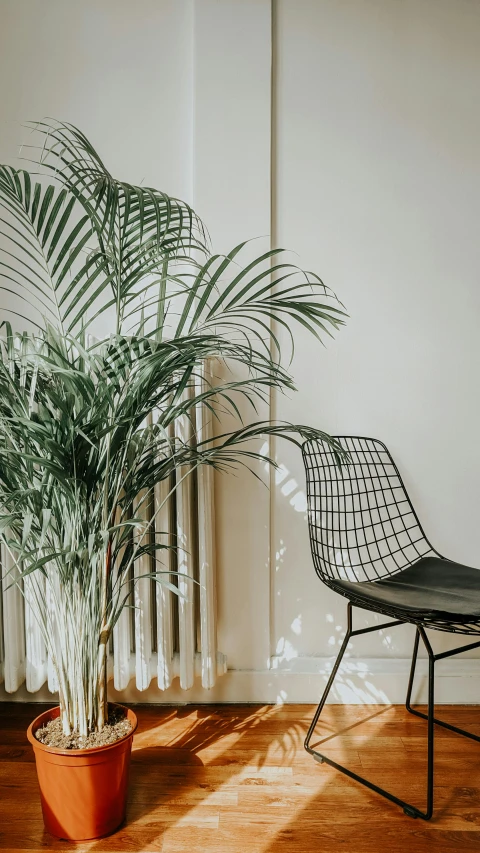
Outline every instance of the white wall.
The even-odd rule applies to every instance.
[[[479,565],[480,400],[478,390],[480,291],[480,244],[477,236],[480,218],[480,5],[466,0],[306,0],[279,0],[276,30],[277,60],[276,151],[276,240],[298,252],[303,264],[318,271],[346,304],[351,320],[321,356],[313,339],[300,335],[293,368],[300,392],[289,401],[278,401],[279,416],[304,420],[338,434],[356,434],[383,438],[398,462],[426,530],[442,553],[472,565]],[[298,494],[282,495],[283,482],[274,495],[275,550],[284,550],[275,575],[275,635],[280,656],[292,648],[300,655],[324,654],[338,646],[345,621],[343,600],[313,581],[304,518]],[[354,654],[403,658],[411,652],[412,628],[392,630],[379,646],[377,634],[357,640]],[[278,455],[302,490],[303,476],[299,455],[284,447]],[[436,642],[443,647],[449,638],[436,634]]]
[[[9,161],[17,154],[19,141],[29,141],[21,126],[26,121],[51,116],[77,124],[88,135],[116,173],[128,180],[161,186],[168,192],[189,199],[192,193],[192,125],[191,110],[192,88],[192,5],[190,0],[141,0],[135,3],[123,0],[0,0],[0,157]]]
[[[210,229],[215,247],[224,252],[242,239],[259,236],[296,251],[299,263],[318,272],[346,304],[351,319],[325,350],[300,331],[293,368],[299,391],[291,400],[273,400],[274,414],[336,432],[380,436],[394,453],[430,538],[450,557],[480,566],[477,515],[480,454],[477,438],[480,416],[476,379],[480,345],[476,327],[480,309],[478,228],[480,197],[480,56],[480,5],[466,0],[277,0],[266,0],[80,0],[0,0],[0,159],[12,162],[22,120],[49,115],[72,121],[85,129],[118,176],[155,185],[194,202]],[[219,642],[232,668],[213,691],[127,691],[126,699],[218,701],[315,701],[345,625],[344,604],[315,578],[308,549],[303,474],[299,453],[278,442],[276,451],[283,467],[271,492],[246,475],[216,481],[219,566]],[[401,701],[413,635],[408,627],[358,641],[333,698],[354,701]],[[446,675],[439,683],[439,701],[478,701],[478,661],[442,663]],[[437,634],[440,647],[450,641]]]
[[[270,217],[271,77],[271,13],[269,0],[203,0],[195,3],[194,128],[194,205],[207,224],[215,251],[228,252],[243,240],[264,237],[261,241],[255,240],[249,252],[259,253],[269,248]],[[228,658],[229,666],[237,670],[266,670],[270,656],[268,619],[270,590],[269,547],[270,500],[265,473],[258,465],[255,472],[263,478],[263,484],[241,469],[233,477],[217,476],[215,482],[218,573],[219,645]],[[258,416],[268,418],[267,406]]]

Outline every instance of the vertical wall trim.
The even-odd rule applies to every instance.
[[[189,34],[190,48],[188,52],[189,74],[188,109],[187,107],[188,119],[189,142],[188,155],[188,164],[185,165],[188,170],[188,177],[189,197],[187,200],[195,209],[195,182],[196,178],[195,169],[195,160],[196,156],[195,141],[196,106],[195,87],[196,47],[195,31],[196,21],[196,0],[189,0],[189,22],[190,30]]]
[[[270,249],[276,248],[277,244],[276,211],[276,130],[277,112],[276,93],[277,53],[276,30],[276,0],[271,0],[271,67],[270,90]],[[275,642],[275,569],[276,563],[275,530],[275,490],[276,484],[275,469],[270,466],[269,477],[269,581],[270,585],[269,606],[269,640],[270,658],[267,666],[271,667],[272,658],[276,651]],[[272,421],[276,420],[277,406],[276,388],[271,388],[269,396],[269,416]],[[271,459],[276,459],[276,439],[273,435],[269,437],[269,454]],[[275,332],[275,321],[271,319],[270,324],[271,331]],[[269,347],[273,348],[271,339]]]

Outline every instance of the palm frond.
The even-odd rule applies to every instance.
[[[344,309],[318,276],[286,262],[282,249],[271,250],[241,265],[248,247],[241,242],[226,256],[211,254],[203,224],[188,205],[157,190],[115,180],[87,138],[74,126],[50,120],[34,124],[34,144],[25,149],[44,176],[0,166],[0,290],[15,299],[8,311],[37,325],[38,333],[15,331],[17,320],[3,323],[4,337],[0,344],[0,537],[15,572],[12,582],[26,579],[49,654],[58,673],[64,729],[102,727],[106,708],[106,648],[114,626],[127,603],[133,562],[148,557],[153,578],[168,584],[172,581],[158,569],[156,537],[149,535],[156,516],[146,509],[157,484],[167,480],[175,488],[203,464],[224,472],[260,460],[276,464],[257,450],[259,436],[281,436],[297,444],[314,437],[330,444],[339,465],[346,461],[340,446],[322,431],[305,425],[261,420],[258,413],[272,390],[294,391],[294,379],[284,365],[276,326],[288,333],[293,351],[296,328],[323,340],[345,322]],[[215,437],[204,443],[195,437],[196,412],[202,406],[217,425]],[[116,316],[112,333],[97,340],[90,335],[95,321],[109,310]],[[210,382],[204,381],[202,370],[207,360],[222,367]],[[45,609],[36,579],[42,577],[52,605]],[[225,413],[233,417],[234,427],[227,432],[221,427]],[[188,441],[174,425],[180,422],[190,424]]]
[[[117,333],[121,329],[125,316],[126,301],[141,288],[141,284],[153,276],[161,275],[164,259],[171,259],[195,252],[207,252],[207,237],[203,224],[188,204],[151,187],[137,186],[114,178],[92,145],[82,132],[70,124],[50,120],[30,123],[35,135],[40,138],[42,144],[27,146],[34,160],[64,188],[82,206],[94,229],[107,270],[117,317]]]

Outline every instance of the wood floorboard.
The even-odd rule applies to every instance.
[[[430,823],[406,817],[401,810],[328,766],[316,764],[303,748],[303,740],[314,710],[312,706],[210,706],[173,708],[162,706],[137,707],[139,726],[134,741],[127,823],[108,838],[76,845],[52,838],[44,831],[32,752],[24,735],[28,724],[45,706],[0,703],[0,850],[4,853],[53,850],[117,853],[279,853],[383,853],[480,852],[480,745],[437,727],[435,813]],[[423,808],[425,796],[426,724],[398,706],[328,706],[318,732],[324,752]],[[440,718],[480,734],[480,707],[439,707]]]

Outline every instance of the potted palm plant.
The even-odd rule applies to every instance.
[[[241,266],[242,244],[225,256],[212,254],[202,223],[188,205],[154,189],[134,186],[114,179],[86,137],[72,125],[52,121],[35,124],[29,171],[0,166],[1,288],[8,317],[3,324],[0,359],[0,538],[12,580],[26,596],[43,634],[59,686],[59,707],[39,715],[27,734],[35,750],[45,825],[56,836],[79,840],[111,833],[124,819],[129,756],[136,720],[133,711],[107,703],[107,651],[117,619],[130,599],[132,562],[147,554],[153,578],[178,592],[174,577],[161,572],[156,538],[150,535],[155,515],[144,511],[156,486],[180,467],[187,477],[201,464],[224,468],[259,457],[250,439],[270,433],[295,441],[316,436],[337,445],[322,432],[299,425],[257,420],[254,405],[272,389],[294,389],[292,377],[281,362],[279,342],[272,332],[271,320],[289,329],[296,323],[317,337],[342,323],[343,311],[318,277],[285,263],[276,249]],[[237,421],[227,433],[219,427],[214,442],[183,442],[172,426],[178,418],[188,418],[200,403],[214,416],[229,410]],[[218,359],[231,371],[199,392],[194,378],[206,359]],[[251,403],[252,419],[240,421],[238,398]]]

